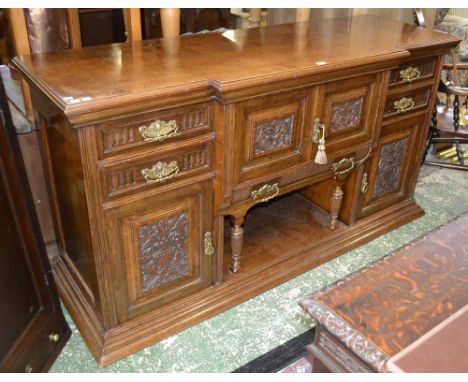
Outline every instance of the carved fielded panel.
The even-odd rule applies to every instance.
[[[293,137],[294,119],[294,114],[289,116],[272,120],[255,125],[255,147],[254,154],[257,155],[285,147],[291,145]]]
[[[357,126],[360,124],[363,106],[363,97],[343,102],[335,103],[332,109],[332,116],[330,126],[331,133]]]
[[[377,171],[377,175],[373,192],[373,197],[377,197],[380,195],[390,191],[396,191],[398,188],[402,167],[402,163],[408,141],[408,136],[406,138],[382,145],[379,162]]]
[[[142,287],[143,291],[147,291],[151,289],[176,280],[188,275],[189,271],[189,246],[188,212],[170,216],[150,224],[140,226],[138,230],[138,237],[140,249],[140,266]]]

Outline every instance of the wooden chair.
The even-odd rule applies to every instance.
[[[445,94],[445,105],[442,105],[438,96],[434,106],[432,118],[423,159],[426,164],[441,167],[468,171],[468,154],[463,150],[462,144],[468,144],[468,126],[464,126],[464,115],[467,111],[468,107],[468,88],[460,85],[459,74],[459,70],[468,70],[468,63],[457,63],[456,53],[453,49],[450,51],[451,63],[445,63],[442,69],[448,71],[446,83],[441,80],[439,84],[439,92]],[[427,160],[427,156],[431,147],[437,147],[435,145],[445,148],[443,151],[439,151],[438,156],[446,162],[431,160]],[[420,9],[414,9],[413,14],[416,25],[423,27],[426,26],[423,13]],[[461,115],[463,119],[462,124],[460,122]],[[459,162],[454,164],[454,159]],[[462,105],[462,114],[460,107]],[[453,97],[453,105],[451,101]]]

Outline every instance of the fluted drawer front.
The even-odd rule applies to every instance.
[[[105,198],[112,198],[129,194],[153,187],[158,187],[190,177],[208,171],[212,170],[212,141],[207,142],[207,143],[186,147],[156,155],[151,155],[105,167],[101,171],[102,193]]]
[[[211,107],[209,103],[204,103],[195,105],[165,110],[144,113],[133,116],[129,116],[118,120],[106,122],[96,127],[96,137],[99,159],[103,159],[116,154],[121,154],[141,149],[156,149],[164,146],[166,143],[178,141],[205,133],[212,130],[211,115]]]
[[[402,64],[391,72],[390,81],[390,86],[403,85],[408,84],[415,83],[433,78],[437,67],[437,63],[438,57],[425,57],[425,58],[409,61]]]
[[[397,118],[403,116],[409,115],[416,112],[427,110],[429,106],[429,100],[431,92],[431,86],[426,86],[426,87],[392,93],[387,96],[387,100],[385,105],[384,114],[384,119]]]

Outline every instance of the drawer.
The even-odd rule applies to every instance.
[[[414,83],[430,79],[434,77],[437,65],[438,57],[434,56],[435,57],[425,57],[425,58],[408,61],[402,64],[397,68],[392,71],[390,77],[390,86],[402,85],[407,84]]]
[[[356,162],[360,161],[368,155],[370,148],[370,143],[365,144],[349,148],[345,151],[341,151],[336,155],[329,156],[327,165],[319,166],[312,162],[296,167],[291,171],[285,171],[265,177],[247,186],[239,186],[233,190],[232,205],[237,205],[241,203],[250,203],[254,204],[268,200],[282,194],[308,186],[319,178],[323,180],[326,179],[331,179],[332,175],[331,168],[332,164],[338,162],[343,158],[353,158]],[[330,193],[331,196],[331,190],[323,186],[323,182],[320,182],[318,194]],[[329,210],[329,207],[322,206],[318,203],[321,207]]]
[[[103,197],[109,199],[117,196],[121,196],[150,188],[154,188],[181,180],[208,171],[212,170],[212,141],[201,144],[186,146],[179,149],[162,152],[156,155],[148,155],[104,167],[100,169],[100,176],[101,180]]]
[[[389,119],[411,114],[420,111],[428,109],[429,105],[428,105],[430,97],[432,84],[424,87],[415,89],[395,92],[391,92],[388,94],[384,110],[384,119]]]
[[[116,120],[103,123],[96,126],[96,140],[99,159],[103,159],[114,154],[119,154],[142,148],[151,148],[163,146],[167,142],[172,142],[181,140],[205,133],[212,130],[212,116],[210,103],[204,103],[191,106],[158,111],[149,112],[131,116]]]
[[[294,185],[300,182],[305,181],[318,174],[326,172],[329,168],[326,166],[318,166],[310,161],[309,163],[298,166],[292,171],[285,171],[267,176],[263,177],[254,183],[236,187],[233,191],[232,204],[245,203],[249,202],[254,204],[266,201],[277,196],[278,194],[290,191],[295,188]]]

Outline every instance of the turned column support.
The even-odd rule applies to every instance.
[[[337,227],[338,218],[342,203],[344,194],[343,189],[342,189],[354,167],[355,163],[353,158],[344,158],[338,162],[332,165],[332,169],[334,173],[333,182],[334,182],[333,187],[331,198],[331,203],[330,212],[331,218],[329,226],[329,230],[335,230]]]
[[[160,10],[162,30],[163,34],[163,37],[169,37],[178,36],[180,33],[180,8],[161,8]]]
[[[240,272],[240,260],[242,249],[243,242],[244,230],[242,226],[244,222],[245,213],[241,215],[231,216],[231,253],[231,265],[229,269],[232,274],[236,274]]]

